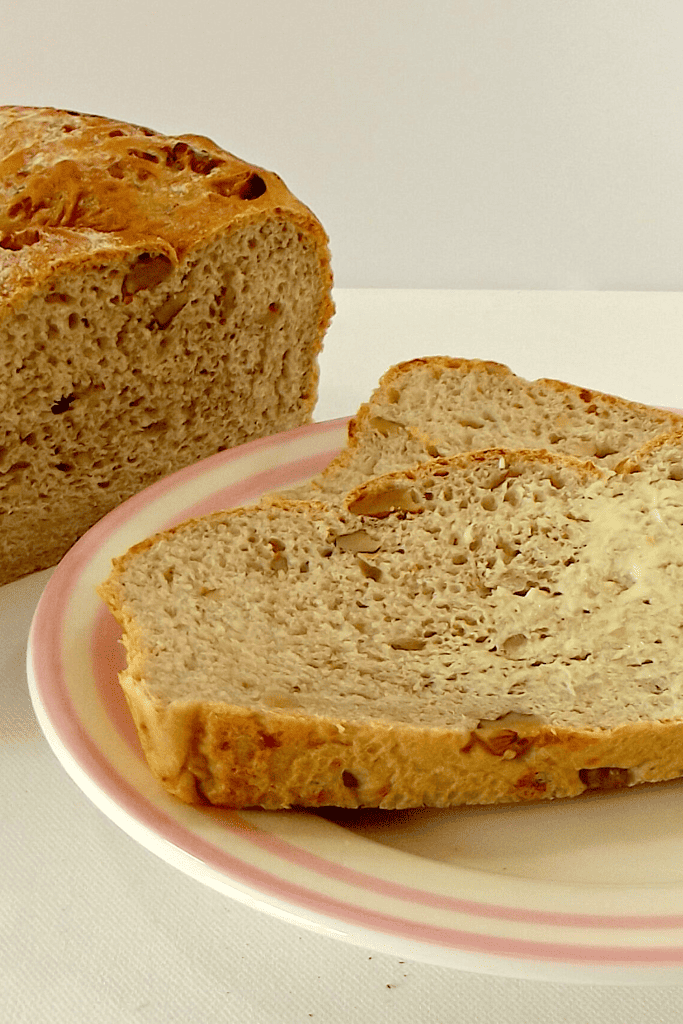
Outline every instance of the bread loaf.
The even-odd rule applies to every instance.
[[[327,238],[319,222],[274,174],[238,159],[206,138],[189,135],[169,137],[125,123],[63,110],[3,107],[0,116],[0,584],[56,562],[85,530],[115,505],[159,477],[227,447],[309,421],[317,397],[317,356],[332,310]]]
[[[338,505],[282,500],[206,516],[152,538],[118,559],[101,593],[122,627],[128,665],[120,679],[151,769],[167,790],[186,801],[242,806],[442,807],[466,803],[519,802],[573,796],[593,787],[625,786],[683,776],[683,685],[679,655],[683,602],[683,431],[659,439],[611,471],[567,454],[496,449],[428,461],[411,470],[370,479]]]
[[[323,473],[292,496],[338,499],[373,475],[404,469],[433,457],[499,446],[519,448],[541,448],[568,453],[610,467],[660,434],[683,426],[683,415],[553,380],[526,381],[501,364],[489,361],[434,357],[402,362],[385,373],[373,395],[350,422],[348,445]]]

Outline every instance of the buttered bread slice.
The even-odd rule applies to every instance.
[[[683,776],[683,690],[679,656],[683,601],[683,459],[680,433],[652,445],[615,472],[585,461],[540,450],[493,450],[433,460],[408,471],[372,479],[337,506],[288,500],[209,515],[152,538],[118,559],[101,593],[122,626],[128,664],[120,680],[151,769],[167,790],[184,800],[238,807],[340,806],[397,808],[526,801],[573,796],[595,786],[631,785]]]

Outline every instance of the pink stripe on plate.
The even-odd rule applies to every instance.
[[[234,508],[257,501],[266,492],[281,490],[289,486],[296,480],[305,480],[315,475],[326,465],[337,452],[337,448],[334,451],[302,458],[294,462],[272,469],[265,470],[238,483],[232,484],[214,493],[183,511],[183,519],[190,519],[225,508]]]

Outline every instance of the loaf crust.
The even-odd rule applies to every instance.
[[[293,222],[319,245],[329,286],[331,282],[327,236],[314,214],[289,191],[279,175],[240,159],[201,135],[185,134],[170,137],[143,127],[103,117],[56,109],[0,106],[0,299],[0,318],[7,316],[60,266],[96,261],[99,250],[109,258],[113,244],[134,250],[157,249],[175,262],[224,230],[273,215]],[[332,310],[329,294],[320,315],[325,326]]]
[[[56,562],[83,532],[105,513],[155,479],[227,447],[309,422],[317,396],[317,356],[332,313],[330,258],[325,230],[309,209],[295,198],[276,174],[238,159],[206,138],[194,135],[167,136],[117,120],[48,108],[1,107],[0,118],[0,584]]]

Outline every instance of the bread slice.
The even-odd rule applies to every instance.
[[[120,679],[151,769],[167,790],[184,800],[232,806],[442,807],[467,803],[519,802],[573,796],[593,787],[625,786],[683,776],[683,700],[678,652],[683,611],[683,433],[663,440],[618,474],[573,457],[540,451],[492,450],[433,460],[411,470],[372,479],[350,494],[342,506],[283,500],[200,518],[142,543],[117,560],[100,592],[122,626],[128,664]]]
[[[225,448],[310,421],[317,395],[317,355],[332,312],[329,254],[325,232],[310,210],[297,200],[276,175],[234,157],[205,138],[189,135],[169,137],[119,121],[61,110],[2,107],[0,115],[0,584],[56,562],[84,531],[113,506],[161,476]]]
[[[350,422],[348,445],[321,475],[292,495],[337,500],[371,476],[404,469],[434,457],[494,447],[540,448],[572,454],[611,467],[658,435],[683,426],[683,416],[588,389],[549,379],[529,381],[514,374],[509,368],[496,362],[432,356],[403,362],[386,371],[370,399]]]

